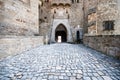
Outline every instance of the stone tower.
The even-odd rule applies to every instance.
[[[83,27],[83,1],[81,0],[73,0],[75,1],[69,0],[53,0],[49,1],[45,1],[43,5],[42,7],[41,5],[40,11],[43,11],[40,14],[42,17],[39,19],[43,22],[40,25],[40,33],[42,36],[46,36],[46,34],[49,38],[49,41],[52,42],[57,42],[58,38],[58,36],[61,36],[62,42],[73,42],[77,39],[76,36],[77,36],[76,32],[81,30],[80,29]],[[83,34],[79,32],[79,35],[81,35]]]

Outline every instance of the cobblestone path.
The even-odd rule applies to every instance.
[[[42,46],[36,48],[28,51],[23,52],[22,54],[10,57],[8,57],[0,62],[0,80],[120,80],[120,62],[103,54],[101,54],[101,53],[86,47],[82,45],[78,45],[72,44],[63,43],[61,44],[54,44]]]

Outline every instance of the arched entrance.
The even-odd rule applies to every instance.
[[[60,30],[63,31],[67,32],[66,33],[66,39],[67,41],[65,42],[71,42],[69,43],[73,42],[73,37],[71,32],[70,25],[68,19],[54,19],[52,25],[53,23],[50,33],[50,43],[55,43],[56,42],[55,38],[56,40],[55,36],[57,31],[60,31],[59,29],[59,26],[60,24],[64,26],[63,29],[64,30]],[[63,39],[63,38],[62,37],[62,39]]]
[[[59,24],[61,25],[58,25],[55,31],[55,41],[58,42],[67,42],[67,30],[63,24]]]

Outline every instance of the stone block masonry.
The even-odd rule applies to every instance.
[[[38,17],[39,19],[38,12],[38,0],[2,0],[2,1],[0,0],[0,35],[12,35],[27,36],[25,35],[29,36],[28,35],[30,36],[36,34],[40,33],[39,32]]]
[[[95,36],[86,36],[88,35],[84,36],[84,40],[83,40],[85,45],[86,45],[97,50],[107,54],[108,55],[119,58],[120,60],[120,35],[107,35],[101,36],[103,35]]]
[[[10,37],[0,37],[0,59],[1,59],[8,56],[15,55],[24,51],[28,50],[32,48],[34,48],[38,46],[43,45],[43,38],[44,37],[40,36],[35,37],[37,36],[31,37],[20,36],[22,37],[18,36],[20,37],[16,36],[13,37],[12,35],[12,37],[8,36]]]
[[[33,48],[42,44],[43,44],[43,37],[41,36],[34,36],[39,34],[39,15],[38,10],[39,0],[0,0],[0,59],[9,56],[14,55],[18,53],[20,53],[26,50]],[[6,36],[7,34],[7,38]]]

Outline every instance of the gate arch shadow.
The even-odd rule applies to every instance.
[[[62,24],[60,24],[56,27],[55,32],[55,41],[58,42],[58,38],[60,35],[61,39],[61,42],[67,42],[67,30],[65,26]]]

